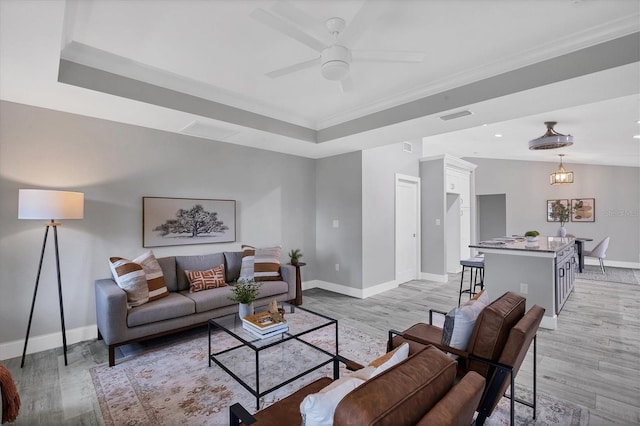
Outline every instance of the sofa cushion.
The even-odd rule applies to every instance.
[[[168,296],[130,309],[127,316],[127,326],[132,327],[193,314],[195,313],[195,304],[192,300],[178,293],[170,293]]]
[[[431,345],[427,347],[400,363],[367,381],[346,395],[337,406],[334,416],[334,423],[347,425],[356,424],[416,424],[449,390],[453,385],[456,373],[456,362],[441,351]]]
[[[195,312],[199,313],[235,304],[237,304],[229,298],[233,296],[232,287],[226,286],[192,293],[187,290],[179,293],[192,300],[195,305]]]
[[[300,405],[300,410],[302,421],[302,426],[327,426],[333,424],[333,418],[336,407],[343,397],[357,387],[366,381],[350,376],[346,376],[336,380],[318,392],[306,396]]]
[[[149,301],[153,301],[168,296],[168,290],[164,278],[163,271],[152,250],[150,250],[132,260],[134,262],[141,265],[146,275],[146,278],[149,291]]]
[[[163,272],[165,283],[169,292],[178,292],[178,287],[176,275],[176,263],[175,256],[156,258]]]
[[[240,276],[241,265],[242,261],[242,251],[236,252],[224,252],[225,264],[225,276],[226,282],[233,282],[238,280]]]
[[[146,275],[141,265],[124,258],[118,257],[109,257],[109,264],[112,274],[118,286],[124,290],[127,296],[127,301],[128,307],[138,306],[147,302],[149,298],[149,294]]]
[[[272,281],[268,282],[263,282],[259,289],[257,298],[263,298],[267,297],[280,295],[288,292],[289,287],[287,282],[282,281]]]
[[[188,290],[190,286],[185,271],[188,270],[205,270],[215,268],[224,263],[224,257],[223,253],[214,253],[216,254],[202,255],[180,256],[176,256],[177,282],[179,291]]]
[[[224,265],[219,265],[218,267],[207,270],[201,271],[185,270],[186,274],[190,284],[190,292],[194,292],[226,286],[227,284],[225,280]]]

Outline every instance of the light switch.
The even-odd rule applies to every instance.
[[[339,228],[339,220],[335,219],[333,221],[332,227],[333,225],[333,228]]]
[[[441,220],[440,219],[436,219],[435,221],[435,225],[438,226],[442,225],[441,224]]]

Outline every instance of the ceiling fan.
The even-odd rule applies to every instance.
[[[319,66],[321,74],[325,79],[339,81],[343,92],[351,90],[353,86],[349,71],[351,62],[393,62],[420,63],[424,58],[424,53],[407,51],[365,50],[353,50],[348,47],[354,44],[362,35],[369,25],[379,14],[385,3],[380,1],[366,1],[348,25],[345,20],[339,17],[329,18],[324,24],[297,8],[289,2],[282,0],[275,3],[269,11],[261,8],[254,9],[249,16],[273,29],[290,37],[320,53],[320,57],[297,63],[266,73],[267,77],[276,78],[308,68]],[[317,37],[305,32],[301,28],[313,31],[328,41],[322,41]]]

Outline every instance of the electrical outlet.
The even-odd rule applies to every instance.
[[[440,219],[436,219],[435,222],[436,226],[440,226],[441,225],[441,221]]]
[[[526,283],[520,283],[520,293],[523,294],[528,294],[528,284]]]
[[[339,220],[335,219],[334,219],[332,223],[333,228],[339,228]]]
[[[335,265],[335,271],[339,271],[340,270],[340,266],[337,262]]]

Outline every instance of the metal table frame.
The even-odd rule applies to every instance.
[[[237,319],[237,313],[218,318],[208,320],[208,364],[211,368],[211,361],[215,363],[252,394],[256,397],[256,409],[260,409],[260,398],[328,364],[333,362],[333,380],[339,379],[338,338],[338,320],[300,307],[298,309],[325,319],[326,323],[306,329],[299,333],[289,330],[279,335],[264,339],[256,337],[249,341],[246,337],[235,333],[220,323],[222,318],[228,318],[234,314]],[[325,361],[311,366],[302,372],[283,382],[266,390],[260,390],[260,352],[291,340],[296,340],[331,357]],[[255,389],[223,364],[217,357],[221,355],[246,346],[255,352],[255,366],[256,370]],[[302,336],[331,325],[335,325],[335,353],[332,353],[301,339]],[[221,329],[242,343],[212,354],[211,334],[213,329]],[[294,313],[296,308],[291,304],[290,312]],[[255,345],[256,342],[263,342],[265,345]]]

